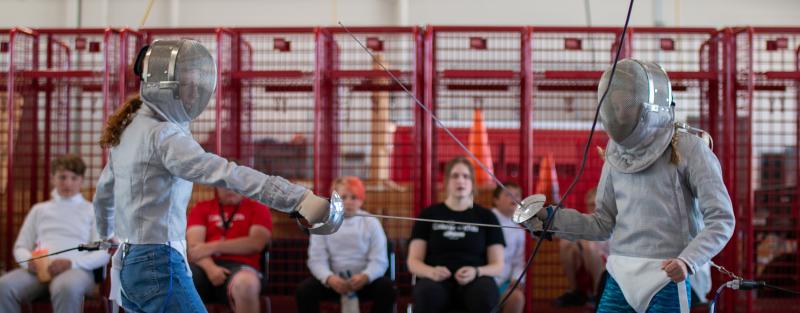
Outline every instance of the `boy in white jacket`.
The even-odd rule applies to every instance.
[[[50,253],[72,248],[82,244],[98,240],[92,204],[83,197],[80,192],[86,167],[81,158],[75,155],[65,155],[52,162],[52,181],[55,186],[50,200],[35,204],[26,217],[14,245],[13,253],[16,261],[20,262],[31,258],[34,249],[47,249]],[[37,271],[46,271],[36,266],[44,266],[43,262],[29,262],[21,263],[19,268],[0,277],[0,312],[13,313],[20,312],[20,303],[35,299],[49,290],[55,313],[81,312],[84,295],[89,292],[94,285],[92,271],[105,265],[109,259],[107,251],[81,252],[74,250],[48,258],[52,260],[46,270],[51,278],[50,282],[41,282],[37,277]]]

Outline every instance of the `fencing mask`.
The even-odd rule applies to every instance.
[[[186,39],[178,40],[158,40],[143,49],[134,67],[134,72],[141,77],[142,82],[140,94],[142,98],[150,107],[163,115],[169,120],[180,123],[189,122],[201,114],[208,104],[216,86],[216,65],[209,51],[197,41]]]
[[[635,173],[648,167],[660,157],[669,145],[674,132],[674,112],[671,85],[666,72],[658,64],[630,59],[625,59],[618,62],[613,82],[609,82],[611,69],[607,70],[602,76],[598,86],[598,99],[610,83],[609,90],[600,111],[602,123],[610,138],[606,151],[606,161],[619,170],[626,173]]]

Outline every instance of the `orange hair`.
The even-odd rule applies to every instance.
[[[114,114],[109,117],[100,139],[99,143],[102,148],[110,148],[118,145],[122,134],[125,129],[132,121],[142,104],[142,102],[138,94],[136,94],[127,98],[125,102],[118,108]]]
[[[333,189],[340,185],[346,188],[355,195],[358,199],[363,200],[365,199],[365,188],[363,183],[358,177],[352,176],[345,176],[336,179],[333,183]]]

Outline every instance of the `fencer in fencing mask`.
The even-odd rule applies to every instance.
[[[145,103],[171,121],[179,123],[186,123],[196,118],[201,114],[208,104],[216,86],[216,65],[209,51],[197,41],[186,39],[178,40],[158,40],[141,50],[134,66],[134,72],[142,79],[140,94]]]
[[[610,139],[606,149],[606,161],[619,171],[626,173],[634,173],[647,168],[660,157],[670,144],[674,131],[674,106],[670,81],[666,73],[662,67],[654,63],[630,59],[625,59],[618,62],[607,96],[601,106],[600,114],[602,123]],[[608,69],[601,77],[598,87],[598,98],[601,98],[611,79],[611,69]]]

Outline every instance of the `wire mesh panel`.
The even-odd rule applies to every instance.
[[[236,28],[237,41],[230,78],[230,94],[225,97],[232,98],[231,118],[222,118],[224,131],[231,133],[224,140],[237,143],[229,149],[226,145],[223,153],[251,162],[255,169],[271,175],[277,175],[314,189],[316,140],[315,115],[317,111],[315,71],[317,62],[317,32],[311,28]],[[270,295],[294,295],[294,290],[300,282],[310,276],[305,261],[307,257],[307,236],[300,231],[295,221],[284,214],[272,214],[274,230],[271,252],[275,257],[270,262]],[[315,190],[325,195],[327,191]]]
[[[426,97],[427,101],[443,124],[502,182],[514,182],[521,185],[524,194],[528,194],[530,186],[524,181],[530,178],[530,168],[525,166],[522,153],[526,138],[521,137],[521,108],[530,108],[526,85],[530,60],[525,58],[528,34],[524,27],[441,27],[435,26],[427,28],[426,41]],[[434,194],[431,202],[438,202],[446,199],[446,187],[443,183],[445,164],[455,157],[468,155],[437,123],[432,130],[433,147],[431,184]],[[487,208],[495,207],[491,195],[496,186],[495,181],[478,166],[474,165],[476,179],[475,202]]]
[[[47,29],[39,31],[39,37],[30,48],[25,47],[13,62],[19,62],[19,69],[13,75],[13,80],[19,83],[14,89],[15,107],[11,121],[18,134],[11,140],[14,150],[9,160],[14,183],[9,185],[7,191],[14,201],[9,201],[8,209],[12,216],[19,219],[9,223],[10,240],[16,237],[16,232],[24,216],[35,203],[43,201],[50,197],[50,164],[53,159],[67,153],[79,154],[87,165],[84,190],[86,198],[91,198],[93,186],[102,168],[104,154],[97,142],[101,133],[109,106],[108,101],[117,89],[110,86],[113,81],[118,81],[120,76],[120,37],[118,31],[101,29],[65,30]]]
[[[357,176],[365,183],[366,193],[363,209],[372,213],[407,217],[414,216],[413,208],[418,200],[415,195],[419,187],[420,172],[418,147],[420,143],[417,133],[417,106],[409,93],[420,99],[422,94],[421,74],[422,56],[416,53],[421,50],[422,38],[419,28],[401,27],[353,28],[349,34],[337,28],[330,28],[332,59],[330,73],[332,80],[332,99],[335,112],[337,162],[334,176]],[[403,242],[409,238],[412,223],[405,221],[381,220],[388,239]],[[410,277],[407,272],[401,272],[396,279],[402,295],[410,295]],[[382,66],[398,78],[399,83],[390,78]],[[356,40],[360,41],[368,51],[361,47]]]
[[[13,241],[17,236],[18,230],[26,214],[34,203],[41,201],[42,197],[47,197],[48,192],[43,192],[42,181],[41,177],[47,175],[48,170],[43,168],[38,155],[39,142],[40,138],[37,127],[39,110],[37,92],[40,82],[29,73],[35,72],[39,57],[36,53],[38,47],[38,39],[23,32],[18,32],[12,40],[10,51],[14,55],[10,56],[7,83],[11,82],[13,86],[7,85],[7,96],[4,102],[5,109],[3,113],[7,114],[7,119],[3,129],[7,133],[3,141],[6,145],[5,149],[8,159],[3,159],[4,164],[7,168],[7,180],[4,185],[6,191],[7,229],[7,251],[9,260],[13,260],[11,254]],[[15,263],[7,263],[7,270],[15,267]]]
[[[336,176],[357,176],[366,182],[367,189],[377,194],[364,204],[373,213],[406,216],[410,216],[413,199],[414,182],[417,178],[416,153],[417,140],[409,141],[401,137],[407,133],[414,133],[416,105],[411,97],[400,89],[404,87],[412,94],[420,90],[417,67],[421,60],[417,59],[416,50],[421,44],[418,28],[354,28],[353,35],[375,55],[376,61],[347,34],[333,29],[333,43],[336,53],[331,74],[335,91],[333,100],[337,113],[338,168]],[[406,238],[411,225],[389,221],[383,221],[389,236],[393,238]],[[403,85],[392,80],[381,67],[379,63],[385,66],[397,76]],[[386,192],[383,197],[380,191]]]
[[[530,27],[533,70],[536,78],[544,77],[553,78],[565,75],[573,76],[582,72],[602,72],[612,63],[620,40],[622,28],[614,28],[560,27]],[[623,48],[621,58],[626,56],[630,47],[630,39],[626,39],[626,44]]]
[[[39,77],[43,87],[38,91],[40,100],[38,125],[43,146],[40,156],[44,169],[48,169],[50,159],[66,153],[74,153],[82,157],[87,164],[87,172],[84,178],[89,182],[95,182],[101,172],[104,161],[104,152],[97,142],[104,127],[106,118],[120,104],[117,100],[121,98],[119,84],[124,74],[121,67],[121,37],[119,31],[108,29],[85,29],[83,30],[41,30],[41,43],[46,54],[44,61],[40,67],[43,71],[34,74]],[[49,185],[49,174],[43,176],[45,187]],[[93,184],[89,184],[89,190],[93,189]]]
[[[246,164],[250,164],[246,157],[252,154],[252,146],[249,142],[248,138],[244,137],[240,129],[242,125],[247,125],[246,121],[249,116],[243,113],[239,95],[239,86],[238,81],[232,79],[232,73],[237,69],[240,56],[237,49],[238,45],[238,34],[228,29],[216,29],[217,38],[216,49],[218,79],[216,87],[215,107],[206,109],[212,109],[216,117],[212,135],[213,139],[209,140],[210,150],[222,156],[231,157],[238,159]]]
[[[709,45],[713,46],[717,43],[716,30],[708,28],[634,28],[629,34],[631,38],[631,57],[635,59],[644,60],[657,63],[663,67],[668,73],[701,72],[709,71],[708,56],[709,51],[703,48]]]
[[[557,201],[577,175],[596,110],[597,100],[597,82],[601,74],[613,62],[622,29],[610,28],[547,27],[531,27],[530,32],[531,68],[533,77],[532,106],[530,119],[533,136],[531,140],[535,189],[537,193],[544,193],[550,202]],[[561,255],[570,243],[558,240],[544,243],[529,276],[533,300],[549,301],[576,286],[569,286],[561,260]],[[594,200],[589,193],[597,184],[602,166],[602,161],[596,147],[605,147],[607,137],[598,122],[596,133],[588,151],[586,167],[577,185],[564,201],[564,206],[586,212],[592,209]],[[592,294],[592,279],[587,279],[588,285],[585,292]],[[587,271],[584,276],[591,277]]]
[[[754,277],[772,285],[796,290],[800,289],[800,261],[797,257],[797,243],[800,232],[800,214],[798,194],[798,126],[798,82],[800,78],[800,28],[749,28],[735,31],[731,39],[733,50],[733,99],[736,111],[733,131],[737,137],[736,160],[736,202],[744,239],[742,245],[744,258],[740,263],[745,277]],[[754,293],[737,293],[737,302],[744,302],[745,306],[736,306],[750,312],[798,312],[798,307],[789,304],[797,297],[768,288]]]
[[[428,99],[428,104],[435,108],[436,116],[467,146],[473,126],[482,124],[490,143],[490,152],[485,158],[487,167],[504,170],[495,174],[501,180],[518,178],[519,155],[512,152],[519,149],[519,138],[511,134],[519,127],[519,108],[522,102],[522,28],[510,27],[506,28],[480,27],[470,28],[448,27],[429,27],[427,36],[431,45],[428,49],[432,76],[426,88],[432,89],[432,98]],[[437,125],[433,137],[436,149],[433,162],[435,175],[434,180],[439,186],[436,190],[443,191],[441,187],[444,163],[457,156],[465,156],[466,152]],[[479,182],[478,190],[490,193],[495,183],[489,178]],[[476,149],[483,149],[484,144],[475,145]],[[477,128],[478,137],[483,136]],[[483,205],[492,206],[484,200]],[[476,171],[482,171],[476,165]]]
[[[257,169],[272,175],[278,175],[311,187],[313,178],[314,112],[315,108],[314,91],[314,68],[316,60],[315,47],[315,34],[312,28],[299,29],[243,29],[237,30],[240,37],[239,52],[240,68],[233,73],[233,82],[240,84],[241,115],[246,117],[237,128],[248,145],[252,145],[251,150],[238,152],[246,158],[253,158]],[[286,219],[287,227],[294,235],[298,235],[294,222]]]
[[[316,45],[314,29],[310,28],[285,28],[253,29],[242,28],[235,30],[240,34],[242,42],[240,48],[241,70],[250,72],[240,74],[243,76],[247,75],[252,76],[260,74],[273,74],[270,76],[306,76],[306,82],[313,77],[316,64]]]
[[[633,58],[655,62],[664,67],[671,80],[675,104],[675,121],[684,122],[707,131],[711,134],[715,142],[714,151],[721,163],[724,179],[729,191],[735,191],[731,147],[736,146],[734,142],[737,138],[724,131],[726,127],[723,97],[725,83],[722,69],[724,57],[722,53],[722,34],[714,29],[696,28],[635,28],[631,33]],[[713,261],[719,264],[733,269],[737,256],[737,244],[741,237],[734,234],[726,247]],[[711,271],[715,286],[723,283],[730,278],[716,271]],[[722,303],[722,308],[730,307],[731,303]],[[740,202],[734,201],[734,207]],[[729,301],[726,297],[722,302]],[[740,219],[744,217],[737,215]]]
[[[35,70],[38,63],[38,34],[28,29],[15,28],[9,31],[0,45],[0,54],[5,63],[2,69],[2,83],[0,106],[2,115],[0,127],[0,167],[0,179],[4,209],[3,220],[3,247],[2,251],[4,270],[10,270],[16,266],[11,251],[18,228],[35,197],[36,182],[25,175],[25,171],[16,171],[17,168],[31,168],[36,166],[31,160],[30,143],[34,137],[31,127],[36,124],[31,112],[37,111],[28,108],[36,106],[36,81],[20,73]]]
[[[712,115],[717,118],[719,110],[719,77],[720,62],[718,61],[720,42],[715,29],[700,29],[682,28],[678,29],[664,28],[635,28],[631,33],[631,58],[657,63],[662,66],[668,74],[672,83],[675,101],[676,121],[688,122],[693,126],[707,130],[713,135],[717,132],[711,125]]]

